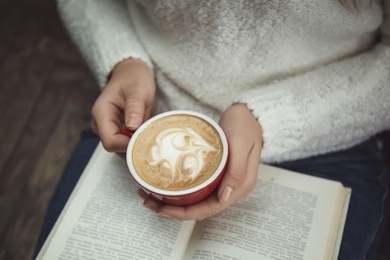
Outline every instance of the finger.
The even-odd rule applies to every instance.
[[[246,177],[247,169],[248,155],[252,149],[253,145],[249,145],[240,139],[231,136],[228,140],[229,140],[229,147],[231,147],[230,152],[228,165],[224,176],[219,187],[218,192],[218,198],[221,203],[227,205],[233,202],[232,197],[233,193],[238,189],[243,181]]]
[[[118,108],[114,105],[108,102],[104,106],[100,103],[105,101],[97,100],[92,110],[93,121],[92,124],[93,129],[99,136],[104,147],[107,151],[114,152],[118,152],[122,153],[126,151],[129,138],[121,133],[121,128],[122,124],[119,120],[124,117],[120,112]]]
[[[128,129],[133,131],[137,129],[142,123],[144,119],[145,109],[145,100],[139,97],[129,97],[126,99],[125,106],[125,124]]]
[[[126,153],[121,153],[117,152],[116,155],[121,158],[125,160],[126,160]]]
[[[220,212],[225,209],[225,205],[221,204],[218,199],[215,192],[205,200],[195,204],[188,206],[183,207],[179,206],[174,206],[163,204],[149,197],[147,193],[140,188],[137,193],[144,201],[144,206],[158,214],[163,217],[172,219],[181,220],[201,220],[214,215]]]
[[[180,206],[162,205],[151,199],[145,200],[145,206],[153,210],[163,217],[168,218],[180,220],[201,220],[212,216],[220,212],[226,208],[226,205],[221,204],[217,197],[215,193],[206,199],[198,203],[192,205],[181,207]]]
[[[143,189],[139,188],[137,192],[137,193],[141,199],[142,198],[144,200],[148,198],[148,195]]]
[[[240,188],[237,188],[235,193],[233,197],[232,196],[232,201],[236,201],[241,198],[248,196],[250,192],[254,189],[257,183],[258,169],[259,169],[260,161],[260,155],[261,153],[259,148],[256,148],[257,144],[256,144],[249,154],[247,164],[247,168],[245,178],[239,187]]]
[[[145,201],[145,206],[146,206],[164,217],[180,220],[201,220],[213,216],[222,211],[227,207],[227,204],[220,202],[216,192],[205,200],[196,204],[184,207],[179,207],[166,205],[162,205],[150,199]],[[239,199],[247,196],[254,188],[256,184],[258,170],[260,159],[260,149],[250,149],[249,155],[245,177],[240,183],[239,186],[231,196],[231,202],[237,201]]]
[[[158,212],[162,205],[161,203],[149,197],[149,196],[143,189],[139,188],[137,192],[137,193],[140,198],[144,200],[144,206],[153,211],[156,213]]]
[[[249,155],[249,157],[247,167],[247,172],[253,175],[257,176],[261,158],[261,146],[259,143],[255,143],[255,144]]]
[[[98,135],[97,126],[95,121],[92,117],[91,124],[91,128],[94,133]]]

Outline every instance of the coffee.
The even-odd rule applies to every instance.
[[[184,114],[177,114],[160,118],[150,124],[140,133],[135,141],[132,152],[132,162],[137,173],[144,181],[155,187],[166,190],[182,190],[194,187],[208,179],[217,169],[221,161],[223,150],[223,146],[219,135],[212,125],[197,116]]]

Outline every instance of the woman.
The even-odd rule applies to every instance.
[[[92,128],[109,152],[124,153],[129,139],[120,133],[122,126],[134,131],[152,114],[175,109],[187,109],[204,113],[219,121],[227,136],[231,150],[229,165],[217,193],[204,201],[188,207],[176,207],[159,204],[140,191],[145,205],[162,216],[175,219],[202,219],[218,213],[231,204],[249,194],[254,187],[260,161],[309,174],[342,181],[347,186],[352,187],[353,193],[340,255],[340,259],[365,259],[374,250],[384,215],[383,208],[387,191],[385,183],[388,174],[373,136],[390,127],[390,1],[349,0],[255,1],[175,1],[59,0],[59,9],[65,25],[103,89],[92,110],[93,119]]]

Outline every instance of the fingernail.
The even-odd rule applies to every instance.
[[[140,118],[138,114],[133,114],[135,113],[128,115],[126,124],[127,126],[128,127],[133,128],[137,128],[140,124]]]
[[[160,212],[159,215],[164,218],[171,219],[171,216],[169,214],[162,212]]]
[[[222,203],[226,204],[228,203],[230,198],[233,191],[233,188],[232,188],[228,186],[226,187],[225,187],[221,195],[220,200]]]

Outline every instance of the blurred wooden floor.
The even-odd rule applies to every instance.
[[[79,138],[80,132],[90,125],[90,109],[99,92],[98,86],[81,59],[79,54],[70,41],[58,17],[54,0],[0,0],[0,199],[0,259],[30,259],[33,251],[47,205],[64,167]]]
[[[0,0],[0,200],[0,259],[8,260],[13,259],[22,260],[31,258],[46,208],[64,167],[78,140],[81,131],[89,126],[91,107],[99,92],[95,81],[84,64],[79,54],[70,41],[62,26],[57,14],[54,0]],[[382,247],[381,253],[377,259],[388,259],[390,242],[389,235]]]

